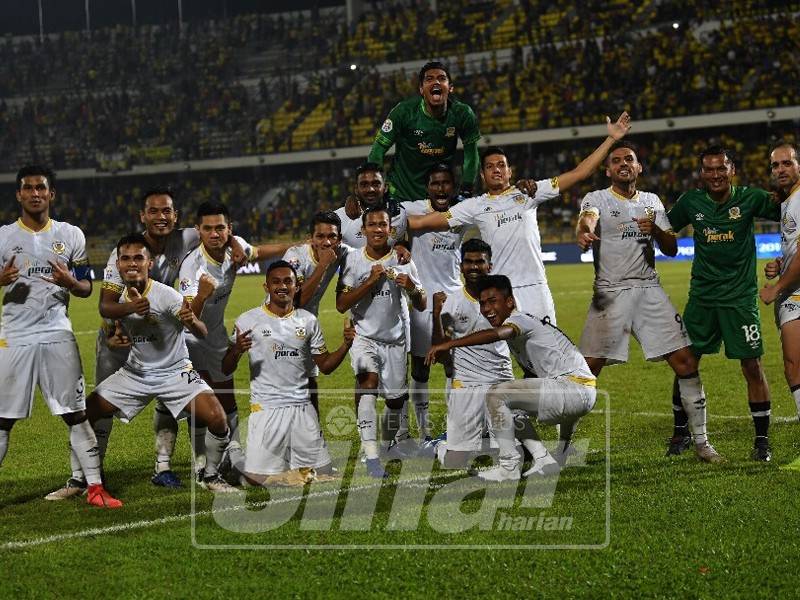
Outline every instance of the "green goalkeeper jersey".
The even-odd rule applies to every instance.
[[[401,101],[392,109],[377,134],[369,158],[373,162],[381,162],[384,150],[396,145],[395,159],[388,177],[391,195],[402,200],[415,200],[427,198],[426,177],[429,170],[437,163],[450,163],[455,153],[459,136],[465,146],[476,142],[481,138],[475,113],[466,103],[453,99],[449,100],[446,113],[441,120],[430,115],[425,107],[424,99],[418,96]],[[464,180],[475,177],[477,173],[468,174],[465,167]]]
[[[719,205],[703,190],[697,189],[685,192],[666,215],[675,233],[689,225],[693,226],[694,249],[689,298],[699,303],[720,306],[731,306],[753,302],[757,291],[754,221],[756,217],[776,221],[780,221],[780,204],[773,201],[770,193],[761,189],[742,186],[732,186],[730,198],[725,202]]]

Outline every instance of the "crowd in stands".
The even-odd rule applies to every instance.
[[[194,210],[203,201],[220,200],[231,208],[236,233],[253,240],[284,239],[303,239],[310,219],[316,211],[339,208],[351,192],[355,161],[335,161],[277,167],[159,175],[140,177],[122,176],[58,181],[54,217],[80,225],[89,235],[93,260],[103,260],[116,238],[139,227],[140,198],[146,188],[169,183],[175,191],[181,226],[192,226]],[[712,130],[688,131],[632,136],[645,169],[637,187],[658,193],[668,207],[686,190],[697,187],[697,157],[701,149],[712,144],[722,144],[736,155],[738,183],[765,187],[769,185],[768,153],[771,146],[782,140],[796,142],[800,137],[800,127],[786,123],[783,128],[752,125],[728,131]],[[596,140],[584,140],[507,147],[515,177],[547,178],[572,168],[595,147]],[[544,242],[572,241],[581,198],[586,192],[609,185],[601,170],[594,178],[556,200],[543,204],[539,210],[539,222]],[[17,217],[18,209],[9,185],[0,203],[0,223],[9,223]]]
[[[695,13],[688,9],[700,2],[682,1],[687,17],[674,29],[675,3],[646,2],[624,20],[618,18],[626,3],[590,1],[567,9],[552,0],[519,2],[440,2],[436,13],[425,0],[371,2],[357,23],[348,29],[340,12],[329,10],[315,14],[247,15],[225,20],[187,23],[182,30],[172,25],[114,28],[86,33],[67,32],[46,38],[44,43],[15,39],[0,43],[0,168],[8,172],[24,162],[45,162],[60,168],[94,167],[115,172],[133,165],[369,144],[385,114],[400,99],[416,92],[415,70],[376,70],[380,62],[456,54],[452,67],[457,95],[475,107],[483,132],[488,133],[600,123],[606,114],[626,108],[638,119],[739,110],[796,104],[792,82],[800,80],[800,61],[790,60],[800,35],[800,21],[791,17],[796,3],[752,0],[742,3],[711,2]],[[469,56],[471,51],[511,49],[510,58],[499,59],[495,52]]]

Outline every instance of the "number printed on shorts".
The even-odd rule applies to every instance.
[[[187,380],[187,385],[191,385],[201,381],[201,377],[197,371],[193,369],[181,372],[182,379],[185,376]]]
[[[745,337],[745,341],[749,343],[756,342],[760,341],[760,333],[759,329],[758,324],[753,324],[749,325],[744,325],[740,327],[744,330]]]

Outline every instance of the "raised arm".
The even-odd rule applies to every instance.
[[[606,117],[607,123],[608,137],[587,157],[573,169],[558,176],[559,191],[563,192],[566,191],[574,185],[586,179],[592,175],[602,163],[614,143],[620,140],[627,134],[630,129],[630,117],[627,112],[623,112],[617,121],[612,123],[610,118]]]

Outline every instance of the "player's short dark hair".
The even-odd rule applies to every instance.
[[[444,71],[446,75],[449,83],[452,79],[448,68],[443,62],[437,61],[429,61],[423,65],[418,74],[418,81],[420,86],[424,80],[425,75],[427,71],[435,69],[440,69]]]
[[[317,224],[328,224],[336,226],[339,237],[342,235],[341,219],[334,211],[322,211],[316,213],[312,218],[309,231],[311,235],[313,235]]]
[[[625,139],[614,142],[609,150],[605,160],[607,165],[611,154],[616,150],[621,148],[625,148],[631,150],[636,156],[638,161],[639,155],[639,148],[634,142]]]
[[[275,270],[281,268],[289,268],[292,272],[297,281],[297,274],[296,270],[293,265],[286,261],[281,259],[273,262],[267,267],[265,274],[265,279],[269,277],[270,273]]]
[[[451,177],[454,183],[455,181],[455,173],[452,165],[445,163],[437,163],[428,171],[427,176],[428,182],[432,176],[437,173],[448,173]]]
[[[508,277],[504,275],[487,275],[479,280],[477,285],[479,294],[488,289],[496,289],[509,297],[513,296],[513,291],[511,283]]]
[[[702,166],[705,156],[714,156],[723,155],[726,161],[732,164],[735,162],[734,157],[731,151],[720,145],[713,145],[707,147],[700,152],[698,156],[700,166]]]
[[[228,209],[223,203],[208,201],[199,205],[196,212],[196,223],[200,224],[204,216],[210,216],[223,215],[227,223],[230,223],[230,214]]]
[[[472,238],[466,241],[461,245],[460,250],[461,259],[463,262],[466,252],[478,252],[486,254],[489,260],[491,261],[492,254],[492,250],[490,245],[481,239],[476,237],[477,238]]]
[[[140,204],[142,209],[144,209],[146,205],[147,199],[152,196],[163,195],[169,196],[172,201],[174,206],[175,200],[175,195],[174,191],[171,187],[167,186],[155,186],[146,190],[142,195]]]
[[[800,151],[798,151],[798,146],[790,142],[782,141],[772,146],[769,152],[770,154],[776,150],[782,148],[787,148],[794,151],[797,158],[800,159]]]
[[[361,217],[362,221],[362,226],[366,226],[367,215],[378,212],[385,212],[391,219],[391,214],[388,207],[385,203],[382,202],[374,206],[370,206],[365,209],[364,210]]]
[[[153,253],[152,248],[144,235],[139,232],[132,232],[119,239],[116,246],[117,255],[122,247],[128,245],[141,245],[147,250],[149,255],[152,257]]]
[[[381,174],[383,177],[383,171],[381,166],[376,163],[372,162],[365,162],[358,166],[355,171],[356,178],[363,173],[368,172],[375,172]]]
[[[486,158],[491,155],[500,155],[508,159],[508,157],[504,149],[498,146],[490,146],[485,150],[481,156],[481,167],[483,169]]]
[[[18,191],[21,187],[22,179],[26,177],[37,176],[42,176],[46,178],[48,183],[48,188],[51,190],[55,189],[55,173],[49,168],[43,165],[37,164],[24,165],[17,173],[16,178],[16,188]]]

